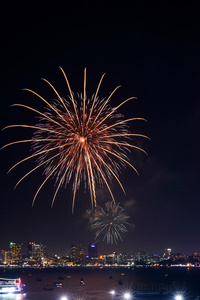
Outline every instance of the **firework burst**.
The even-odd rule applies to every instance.
[[[110,202],[105,203],[105,208],[104,210],[101,206],[100,208],[98,207],[95,211],[90,213],[90,217],[91,227],[92,229],[96,230],[95,239],[101,238],[103,235],[103,241],[105,241],[105,239],[108,244],[118,243],[116,242],[120,239],[122,242],[122,237],[121,235],[127,232],[127,228],[130,224],[126,221],[130,218],[125,213],[123,208],[121,207],[119,203],[117,205],[114,201],[110,201]]]
[[[79,94],[75,96],[71,89],[65,73],[60,66],[69,91],[69,95],[67,100],[60,95],[51,83],[43,79],[52,89],[56,95],[56,100],[50,103],[34,91],[29,89],[25,89],[33,94],[45,104],[44,113],[26,105],[20,104],[14,104],[12,105],[27,109],[37,114],[39,122],[34,126],[20,124],[8,126],[4,128],[29,128],[35,130],[31,139],[15,141],[4,146],[1,148],[21,143],[31,143],[32,147],[32,154],[18,162],[10,168],[9,172],[19,165],[31,159],[36,159],[37,165],[27,173],[17,182],[16,186],[29,175],[34,171],[41,167],[44,169],[45,179],[36,191],[33,201],[33,205],[40,190],[50,178],[54,178],[56,183],[56,188],[52,202],[52,206],[60,188],[67,185],[73,179],[73,195],[72,210],[74,209],[75,195],[82,181],[89,187],[92,206],[96,206],[96,186],[105,184],[108,189],[111,196],[114,202],[114,198],[109,184],[111,179],[115,178],[124,192],[124,189],[118,175],[121,168],[128,164],[136,173],[138,173],[134,166],[128,161],[127,153],[132,147],[145,153],[143,149],[130,143],[131,137],[136,136],[147,138],[145,135],[129,133],[127,123],[136,120],[145,120],[142,118],[123,119],[122,115],[116,112],[120,107],[135,97],[128,98],[116,107],[111,107],[109,103],[112,96],[119,87],[118,85],[107,98],[101,100],[98,96],[99,89],[105,74],[103,74],[100,80],[95,93],[90,99],[86,95],[86,69],[84,69],[84,75],[83,94]]]

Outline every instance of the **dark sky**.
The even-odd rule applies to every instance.
[[[44,105],[32,95],[21,90],[26,87],[33,89],[50,101],[56,96],[40,78],[47,78],[65,98],[69,94],[58,66],[63,66],[74,92],[81,92],[83,88],[83,69],[87,66],[87,93],[90,97],[94,92],[102,73],[106,73],[99,95],[106,98],[117,85],[123,85],[110,102],[114,106],[129,97],[135,96],[139,99],[128,103],[119,110],[127,117],[144,117],[148,123],[130,123],[131,132],[140,132],[149,136],[152,141],[137,140],[137,145],[142,146],[148,153],[148,157],[133,150],[130,159],[140,173],[139,177],[128,167],[122,170],[120,177],[126,191],[126,197],[114,181],[111,185],[116,201],[120,203],[130,217],[130,221],[134,226],[117,245],[109,246],[99,241],[99,252],[121,251],[131,253],[141,250],[151,253],[163,253],[165,248],[172,248],[172,252],[190,253],[194,251],[200,251],[199,232],[200,225],[199,172],[199,148],[200,70],[200,28],[199,13],[195,6],[177,5],[171,7],[158,4],[148,5],[148,1],[124,1],[118,5],[115,1],[101,1],[101,4],[85,2],[81,5],[74,2],[62,7],[55,3],[47,7],[8,7],[4,9],[1,27],[1,128],[11,124],[35,124],[35,114],[27,111],[22,108],[10,107],[12,103],[21,103],[42,109]],[[19,166],[8,175],[5,175],[11,166],[29,154],[29,145],[18,145],[1,150],[0,226],[1,230],[0,249],[7,249],[10,241],[21,242],[25,245],[29,241],[43,242],[47,247],[49,254],[62,254],[74,243],[81,243],[86,247],[94,238],[94,233],[89,229],[88,220],[84,218],[85,211],[90,208],[89,193],[84,194],[82,187],[77,194],[74,214],[71,213],[72,198],[71,185],[59,192],[53,209],[51,203],[54,189],[53,180],[49,182],[39,195],[33,208],[32,199],[43,178],[40,172],[30,175],[13,191],[16,182],[35,165],[34,161]],[[23,138],[31,138],[32,131],[22,129],[8,129],[1,132],[1,145]],[[105,189],[98,191],[98,198],[101,205],[111,199]]]

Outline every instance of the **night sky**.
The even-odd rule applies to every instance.
[[[12,103],[21,103],[42,110],[44,105],[40,100],[21,89],[26,88],[32,89],[51,102],[55,97],[53,91],[39,78],[45,78],[53,84],[64,98],[69,94],[63,77],[58,67],[61,66],[66,72],[72,89],[75,93],[83,91],[83,69],[87,66],[87,94],[89,98],[95,91],[102,74],[106,73],[99,94],[101,98],[107,97],[117,85],[123,85],[111,99],[111,105],[115,106],[127,98],[134,96],[138,99],[130,102],[119,109],[125,118],[144,117],[148,122],[130,122],[130,131],[148,135],[152,141],[141,139],[135,140],[136,145],[141,146],[148,152],[148,156],[135,150],[129,155],[130,161],[139,171],[139,177],[129,166],[121,171],[120,178],[126,190],[126,197],[113,179],[111,185],[116,201],[120,203],[130,217],[129,221],[132,225],[129,231],[117,245],[108,245],[100,241],[98,245],[100,253],[107,253],[114,251],[134,253],[140,250],[152,253],[163,253],[165,248],[172,248],[172,253],[179,252],[189,254],[195,251],[200,251],[199,231],[200,225],[199,172],[200,168],[199,159],[200,144],[199,137],[200,124],[199,120],[200,98],[200,28],[199,11],[193,6],[173,6],[147,5],[145,1],[123,1],[119,5],[114,1],[101,1],[101,4],[77,3],[68,3],[63,7],[55,3],[47,7],[7,7],[1,12],[4,16],[1,20],[1,87],[0,91],[1,111],[1,128],[11,124],[36,124],[35,114],[22,108],[10,107]],[[72,201],[71,184],[60,191],[52,209],[51,203],[55,187],[52,179],[41,191],[32,208],[32,200],[37,189],[44,178],[41,170],[30,175],[13,191],[16,182],[35,165],[34,160],[20,165],[7,175],[7,171],[11,166],[30,153],[29,144],[11,146],[1,150],[0,221],[1,234],[0,249],[7,249],[10,241],[26,243],[30,241],[42,242],[47,245],[48,254],[63,254],[74,243],[80,243],[86,247],[94,240],[94,232],[90,230],[85,213],[91,207],[89,191],[85,193],[82,186],[77,194],[74,215],[71,211]],[[23,138],[31,138],[33,132],[28,129],[8,129],[1,132],[1,145]],[[97,200],[101,206],[111,199],[106,188],[97,190]]]

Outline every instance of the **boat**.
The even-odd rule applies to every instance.
[[[23,288],[23,286],[20,278],[15,279],[5,278],[0,278],[0,294],[15,293],[21,293]]]

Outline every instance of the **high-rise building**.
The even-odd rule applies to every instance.
[[[106,264],[112,265],[113,263],[113,254],[108,254],[110,255],[106,255]]]
[[[6,263],[10,262],[10,252],[7,250],[1,250],[0,254],[1,252],[1,258],[0,259],[1,263],[8,264]]]
[[[193,252],[192,257],[193,259],[199,262],[200,262],[200,252]]]
[[[85,251],[86,250],[79,245],[77,244],[72,244],[71,249],[71,259],[73,263],[77,264],[81,264],[85,262],[86,255]]]
[[[32,255],[33,259],[41,259],[45,257],[46,255],[46,246],[41,243],[39,244],[35,244],[35,242],[32,246]]]
[[[88,254],[89,258],[97,258],[98,256],[98,249],[97,244],[91,243],[90,243],[88,247]]]
[[[31,259],[32,257],[32,247],[34,243],[35,242],[28,242],[27,245],[27,255],[28,259]]]
[[[41,260],[42,258],[46,257],[46,246],[41,243],[37,244],[34,242],[28,242],[27,247],[27,255],[29,259],[37,260]]]
[[[13,264],[17,264],[22,262],[22,245],[24,244],[20,243],[16,243],[10,242],[9,248],[10,256],[10,263]]]
[[[171,248],[167,248],[166,250],[165,248],[164,258],[166,259],[170,259],[172,249],[171,251]]]
[[[142,264],[146,262],[148,257],[148,253],[143,251],[138,251],[136,255],[135,256],[135,262],[139,263],[143,263]]]
[[[119,253],[113,252],[112,257],[113,255],[113,264],[126,264],[127,262],[127,254],[125,253]]]
[[[126,264],[127,262],[127,253],[122,253],[121,255],[120,253],[120,258],[119,263]]]
[[[115,264],[119,264],[119,260],[120,254],[119,254],[115,252],[113,252],[112,255],[112,263]]]

